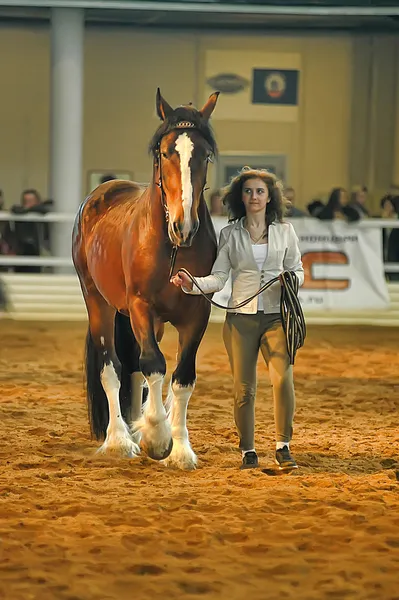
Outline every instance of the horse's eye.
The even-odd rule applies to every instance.
[[[164,152],[162,152],[162,157],[166,159],[168,158],[168,155]]]
[[[213,162],[213,158],[211,154],[209,155],[208,155],[206,159],[208,163],[212,163]]]

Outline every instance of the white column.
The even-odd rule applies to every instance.
[[[68,8],[52,8],[51,13],[51,124],[50,157],[50,193],[55,203],[55,211],[75,214],[82,199],[81,183],[82,179],[82,146],[84,43],[84,9]],[[53,244],[53,252],[58,256],[71,257],[71,238],[72,224],[54,225]]]

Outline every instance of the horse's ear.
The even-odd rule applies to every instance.
[[[216,105],[220,92],[214,92],[208,99],[204,106],[203,107],[200,111],[200,113],[205,120],[209,120],[210,117]]]
[[[167,119],[173,112],[172,108],[166,101],[162,96],[159,88],[157,88],[156,101],[156,103],[157,113],[160,119],[163,120]]]

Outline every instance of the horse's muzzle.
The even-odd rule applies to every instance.
[[[170,224],[168,232],[170,240],[173,245],[184,248],[185,247],[190,247],[192,243],[193,239],[199,228],[199,223],[197,220],[187,234],[184,232],[183,225],[179,221],[175,221]]]

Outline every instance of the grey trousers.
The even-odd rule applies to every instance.
[[[266,314],[259,312],[255,314],[227,313],[223,331],[223,338],[228,355],[233,376],[234,390],[234,417],[240,441],[239,446],[241,450],[249,450],[255,448],[254,436],[255,426],[256,369],[257,361],[260,348],[269,371],[269,375],[273,388],[276,441],[289,442],[292,438],[295,407],[295,396],[293,380],[293,370],[290,364],[286,346],[286,342],[279,314]]]

